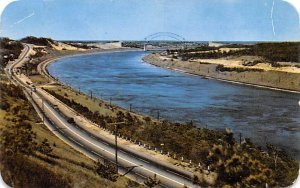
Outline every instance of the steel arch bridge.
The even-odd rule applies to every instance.
[[[176,41],[183,42],[183,43],[185,42],[185,38],[175,33],[169,32],[156,32],[158,33],[154,33],[149,35],[144,38],[144,51],[148,50],[147,49],[147,43],[148,45],[149,41],[153,41],[158,38],[162,37],[166,37]]]
[[[166,37],[177,40],[178,41],[185,41],[185,38],[177,34],[170,32],[159,32],[152,34],[147,36],[147,37],[144,38],[145,41],[153,40],[160,37]]]

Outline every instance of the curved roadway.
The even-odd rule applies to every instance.
[[[33,104],[36,110],[41,117],[43,117],[45,125],[56,135],[61,139],[76,149],[95,160],[100,159],[108,159],[114,162],[115,154],[115,147],[113,141],[106,138],[100,135],[97,135],[83,128],[77,120],[75,125],[67,122],[68,113],[55,108],[52,100],[40,89],[34,90],[26,82],[26,77],[15,74],[14,67],[24,63],[30,51],[30,46],[26,44],[22,52],[19,59],[12,63],[8,64],[5,70],[6,73],[13,83],[18,84],[22,86],[28,98]],[[155,173],[160,182],[162,187],[198,187],[191,182],[192,173],[163,162],[159,161],[148,155],[142,154],[137,151],[126,149],[126,147],[119,144],[121,149],[118,151],[119,173],[123,174],[127,171],[126,167],[130,167],[134,166],[135,168],[129,173],[126,176],[140,183],[144,182],[147,177],[153,177]]]

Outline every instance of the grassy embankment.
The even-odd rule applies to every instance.
[[[2,177],[7,184],[14,187],[105,187],[138,187],[140,186],[124,177],[119,177],[117,181],[113,182],[107,179],[101,177],[96,173],[99,166],[92,160],[74,149],[59,139],[43,125],[40,119],[37,115],[32,105],[27,100],[21,88],[11,84],[1,69],[1,78],[0,87],[1,91],[0,116],[0,131],[1,135],[0,142],[0,166]],[[107,175],[106,172],[97,172],[103,175]]]
[[[263,151],[260,147],[254,146],[248,138],[240,144],[233,139],[232,133],[228,132],[220,132],[201,128],[197,128],[190,123],[184,124],[173,123],[166,121],[160,122],[147,117],[142,118],[134,114],[126,112],[114,106],[112,106],[97,99],[90,99],[89,97],[67,89],[64,89],[60,86],[51,86],[44,89],[86,117],[92,120],[103,127],[113,130],[114,128],[108,123],[124,121],[127,122],[119,131],[123,135],[143,142],[157,148],[170,152],[171,156],[180,160],[182,155],[186,159],[190,159],[197,164],[199,163],[203,166],[196,170],[197,178],[200,185],[237,185],[237,184],[249,186],[251,185],[260,186],[264,184],[285,186],[291,184],[297,176],[298,170],[298,163],[286,155],[284,151],[281,151],[271,145],[268,145],[268,151]],[[205,168],[209,165],[212,171],[210,179],[206,176],[208,172]],[[159,145],[164,142],[164,146]],[[276,163],[273,159],[276,158]]]
[[[115,128],[108,123],[125,121],[127,123],[119,129],[120,133],[125,136],[135,139],[152,146],[165,151],[170,152],[171,156],[178,159],[182,156],[186,159],[191,159],[197,167],[199,162],[201,165],[195,173],[195,181],[201,185],[223,186],[227,185],[232,186],[265,186],[266,183],[271,186],[286,186],[291,185],[298,175],[298,162],[286,155],[284,151],[269,145],[266,151],[252,144],[250,140],[246,139],[240,143],[234,140],[233,135],[230,131],[222,132],[196,127],[191,123],[182,124],[165,121],[157,121],[147,117],[141,118],[138,116],[97,100],[89,100],[89,97],[75,92],[72,93],[59,86],[44,87],[50,93],[66,104],[85,116],[103,127],[112,130]],[[210,173],[206,170],[209,165]],[[210,180],[205,175],[209,174]],[[164,143],[163,147],[160,143]]]

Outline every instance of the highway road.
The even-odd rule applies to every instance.
[[[36,110],[41,117],[45,116],[44,121],[45,125],[58,137],[73,147],[91,158],[95,160],[99,159],[103,160],[104,158],[114,162],[115,156],[115,147],[113,142],[100,135],[95,134],[83,128],[79,123],[75,124],[71,124],[67,122],[67,115],[61,111],[52,104],[53,101],[49,100],[49,96],[45,96],[46,94],[38,89],[35,92],[26,82],[24,76],[21,76],[14,73],[14,67],[24,63],[30,51],[30,45],[24,44],[24,49],[21,54],[19,59],[12,63],[8,64],[5,71],[8,76],[14,83],[23,86],[28,98],[33,104]],[[142,184],[147,177],[153,177],[155,173],[160,182],[162,187],[198,187],[191,182],[192,173],[175,167],[175,166],[158,161],[150,156],[140,154],[139,152],[126,149],[126,146],[120,145],[120,149],[118,151],[119,174],[123,174],[127,171],[127,167],[136,167],[130,172],[126,176]]]
[[[15,85],[19,83],[17,82],[16,78],[12,75],[14,75],[13,70],[14,72],[14,68],[18,63],[18,65],[22,64],[26,61],[30,51],[30,46],[28,45],[24,45],[24,47],[18,59],[13,62],[9,62],[5,68],[5,72],[8,77]]]

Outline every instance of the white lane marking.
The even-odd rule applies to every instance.
[[[178,176],[185,178],[184,176],[175,172],[168,170],[167,171]]]
[[[150,164],[150,162],[140,158],[135,158],[137,159],[149,164]]]
[[[54,116],[57,120],[73,133],[82,139],[98,148],[114,156],[115,154],[102,148],[90,141],[86,139],[77,133],[75,132],[64,123],[61,119],[57,117],[55,113],[53,112],[51,108],[48,107],[47,103],[44,103],[47,105],[44,105]],[[158,175],[176,183],[184,186],[185,184],[182,183],[165,176],[153,171],[148,169],[141,166],[139,167],[145,170]],[[135,166],[137,166],[139,165],[135,163],[123,158],[118,156],[118,158],[119,158],[129,163],[130,163]],[[37,96],[38,99],[39,97],[36,93],[32,93]]]
[[[108,146],[110,145],[105,142],[102,142],[101,140],[101,143],[106,145]]]
[[[89,136],[94,139],[96,139],[93,135]]]
[[[98,154],[98,153],[94,151],[89,151],[100,157],[102,157],[102,156]]]
[[[83,147],[83,145],[75,140],[71,137],[68,136],[68,138],[79,145]]]

